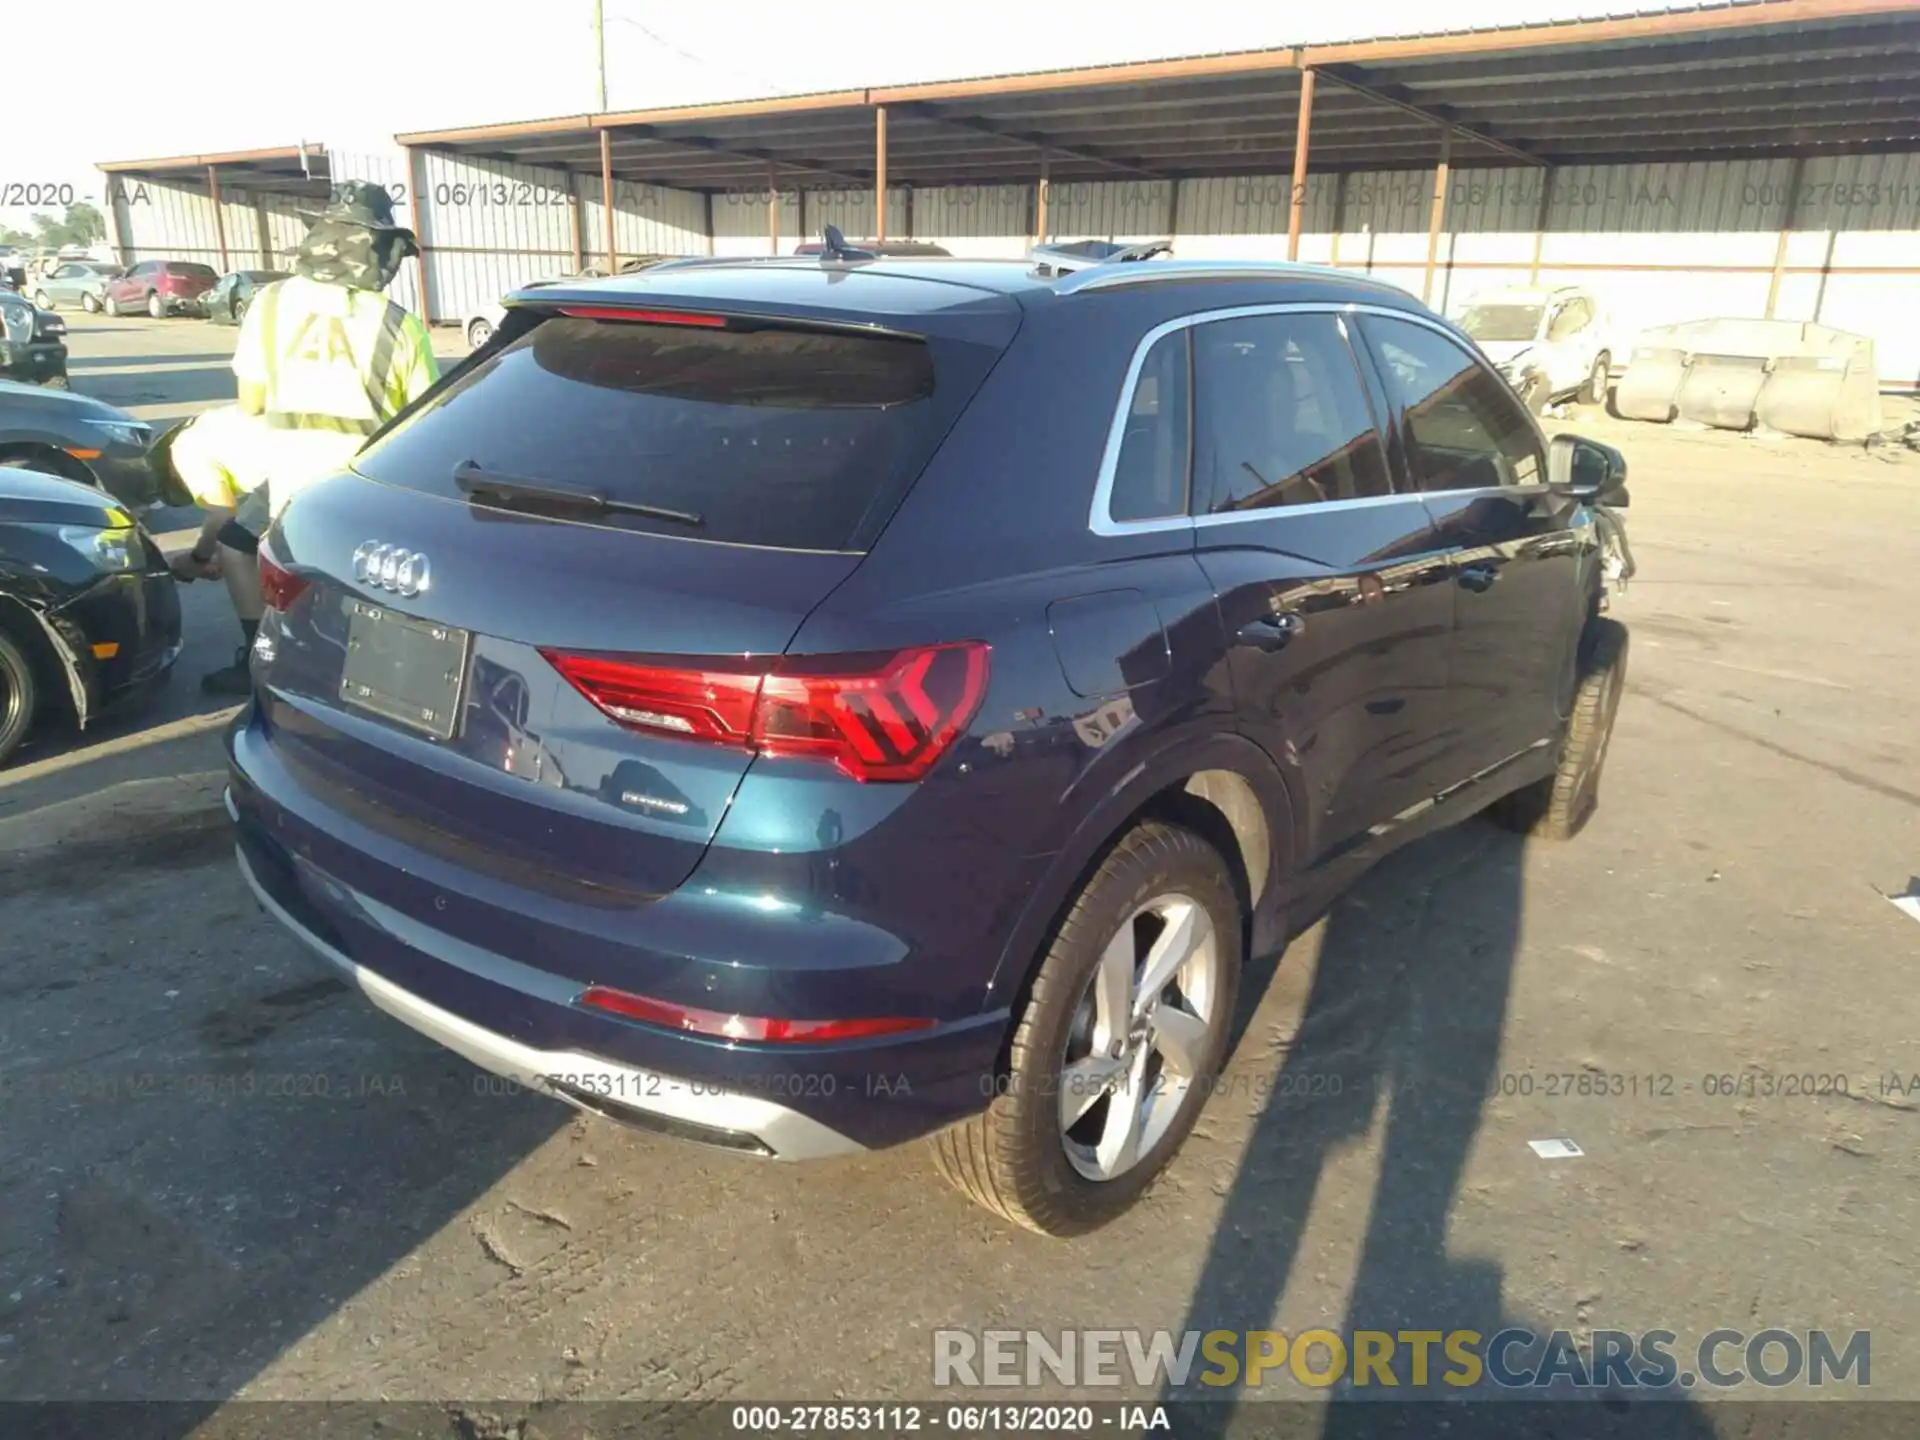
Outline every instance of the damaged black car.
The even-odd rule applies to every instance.
[[[98,488],[52,474],[15,467],[0,467],[0,765],[4,765],[40,721],[64,711],[82,728],[122,706],[138,704],[166,676],[181,650],[181,612],[175,582],[154,539],[124,506]]]

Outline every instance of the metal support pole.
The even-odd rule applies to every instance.
[[[604,31],[603,0],[592,0],[592,28],[596,62],[597,98],[597,113],[605,114],[608,109]]]
[[[1333,214],[1329,264],[1332,268],[1339,268],[1340,242],[1346,218],[1348,178],[1349,172],[1343,170],[1336,175],[1333,202]]]
[[[1542,190],[1536,217],[1536,226],[1529,275],[1529,283],[1537,283],[1543,256],[1544,233],[1549,220],[1553,171],[1551,167],[1542,167],[1538,173]]]
[[[1781,224],[1764,313],[1766,319],[1775,319],[1777,304],[1785,270],[1804,162],[1802,157],[1796,156],[1791,162]]]
[[[215,222],[217,238],[223,273],[232,268],[229,256],[226,229],[224,221],[222,196],[216,166],[209,165],[206,171]]]
[[[905,232],[903,238],[911,241],[915,236],[914,197],[915,193],[912,187],[908,186],[903,189],[903,204]]]
[[[1295,149],[1289,205],[1287,258],[1292,261],[1298,260],[1306,194],[1315,70],[1306,67],[1301,73]]]
[[[1177,241],[1179,234],[1181,183],[1179,176],[1169,181],[1168,216],[1166,235],[1169,240]]]
[[[804,187],[796,186],[797,232],[802,242],[805,242],[810,233],[807,211],[807,192]]]
[[[265,198],[256,192],[253,206],[256,229],[256,251],[260,268],[267,270],[275,269],[271,246],[271,230]]]
[[[1423,302],[1431,303],[1435,268],[1437,263],[1441,233],[1444,219],[1449,181],[1451,130],[1443,130],[1430,213],[1428,247],[1421,297]]]
[[[708,256],[714,256],[716,249],[716,240],[714,218],[713,191],[704,191],[703,196],[703,206],[705,237],[705,251]]]
[[[417,244],[416,264],[421,320],[430,326],[433,318],[428,263],[429,241],[427,231],[423,223],[421,197],[424,189],[422,178],[425,167],[419,163],[418,153],[410,147],[406,151],[406,170],[408,181],[411,216]]]
[[[1043,150],[1041,154],[1039,175],[1037,183],[1035,206],[1035,244],[1046,244],[1049,231],[1049,221],[1048,212],[1050,193],[1049,162],[1047,153]]]
[[[769,254],[777,256],[779,252],[781,199],[778,187],[777,174],[775,167],[769,163],[767,182],[767,211],[769,246]]]
[[[586,268],[583,211],[575,173],[570,168],[566,173],[567,192],[570,215],[570,231],[573,272],[578,275]]]
[[[876,210],[875,240],[884,242],[887,237],[888,153],[887,114],[885,106],[876,106],[875,111],[875,175],[874,190]]]
[[[603,206],[604,238],[608,275],[618,273],[616,249],[615,198],[611,151],[611,132],[603,128],[600,132],[600,152]]]

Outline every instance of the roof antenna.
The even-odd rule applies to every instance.
[[[874,252],[849,245],[840,229],[836,225],[828,224],[823,228],[822,247],[822,259],[830,261],[846,261],[878,258]]]

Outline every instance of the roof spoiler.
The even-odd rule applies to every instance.
[[[1029,253],[1036,274],[1045,278],[1054,278],[1092,267],[1148,260],[1156,255],[1173,252],[1171,238],[1127,245],[1107,241],[1093,240],[1034,246]]]

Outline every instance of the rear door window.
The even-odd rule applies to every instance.
[[[594,517],[597,523],[694,538],[795,549],[862,549],[934,451],[999,351],[971,344],[746,322],[717,327],[553,316],[452,380],[364,450],[355,467],[373,479],[465,499],[454,472],[466,469],[698,516],[698,525],[618,511]]]
[[[1328,314],[1271,314],[1219,320],[1193,327],[1196,416],[1195,469],[1206,489],[1208,513],[1222,513],[1357,499],[1388,494],[1391,488],[1383,448],[1354,359],[1335,316]]]
[[[1432,492],[1539,483],[1545,479],[1539,432],[1507,386],[1455,341],[1426,326],[1370,314],[1361,322],[1375,353],[1383,380],[1402,419],[1411,472],[1421,491]]]

